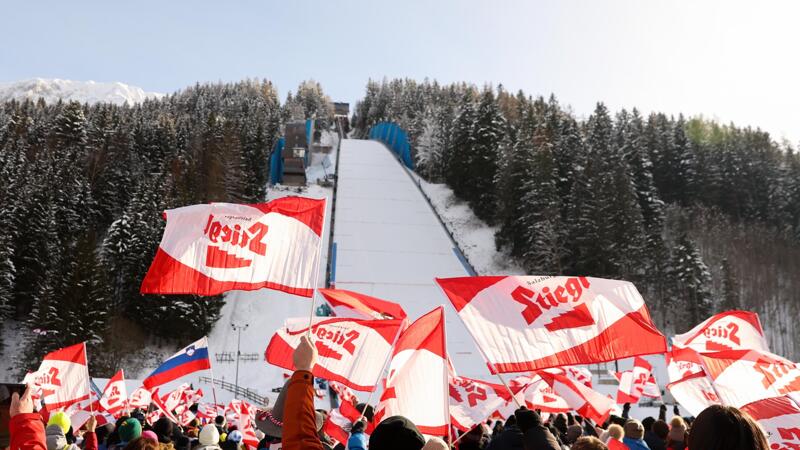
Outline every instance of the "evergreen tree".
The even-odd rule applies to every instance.
[[[673,250],[670,273],[675,282],[675,296],[683,305],[682,311],[671,311],[672,315],[676,317],[684,317],[686,322],[682,324],[684,329],[688,329],[706,319],[712,312],[711,277],[708,268],[703,261],[697,248],[687,234],[683,233],[678,240]]]
[[[526,182],[531,176],[531,166],[533,162],[534,140],[537,124],[532,105],[528,101],[522,106],[516,138],[515,146],[504,147],[498,162],[498,171],[495,182],[498,199],[497,220],[499,227],[495,235],[495,242],[498,248],[507,248],[512,256],[521,257],[529,247],[528,235],[525,226],[522,221],[522,216],[527,207],[523,199],[528,189]]]
[[[737,276],[734,272],[728,259],[723,259],[721,268],[722,274],[722,300],[720,304],[720,310],[723,311],[736,310],[741,309],[740,288]]]
[[[486,89],[480,98],[472,131],[472,144],[468,149],[467,158],[467,179],[464,184],[465,191],[465,198],[469,201],[476,216],[489,223],[493,222],[494,214],[496,207],[496,195],[493,182],[497,169],[498,150],[504,139],[504,120],[500,113],[493,93],[490,89]]]

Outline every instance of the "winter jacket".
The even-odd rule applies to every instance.
[[[620,441],[616,439],[612,438],[610,438],[606,443],[607,446],[609,450],[628,450],[628,447]]]
[[[623,443],[631,450],[650,450],[646,442],[642,439],[634,439],[626,437],[623,439]]]
[[[74,444],[68,444],[66,436],[60,425],[51,425],[46,427],[45,432],[46,446],[48,450],[80,450],[78,446]]]
[[[686,443],[683,441],[669,441],[667,445],[667,450],[686,450],[687,448]]]
[[[84,441],[83,444],[84,450],[98,450],[98,444],[97,437],[95,432],[85,432],[83,436]]]
[[[324,450],[318,436],[314,403],[313,376],[309,371],[299,371],[294,372],[288,384],[283,417],[282,450]]]
[[[46,450],[46,440],[44,424],[41,416],[37,413],[26,413],[19,414],[11,418],[9,422],[10,444],[9,446],[11,450]]]
[[[523,438],[524,448],[527,450],[559,450],[560,446],[557,440],[547,428],[542,425],[538,425],[531,428],[526,431]]]
[[[651,450],[666,450],[666,445],[665,441],[660,438],[654,433],[651,431],[645,431],[644,439],[650,449]]]
[[[366,450],[368,441],[366,434],[362,432],[358,432],[351,435],[347,443],[347,450]]]
[[[523,439],[523,434],[519,428],[515,425],[507,427],[496,437],[492,440],[486,450],[524,450]]]

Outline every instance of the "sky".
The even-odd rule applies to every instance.
[[[169,93],[200,81],[233,81],[245,78],[268,78],[277,86],[282,97],[304,79],[316,79],[334,100],[354,102],[362,96],[367,80],[398,77],[498,84],[509,90],[547,96],[552,93],[581,117],[589,114],[599,100],[613,109],[626,108],[706,117],[769,131],[777,141],[787,138],[796,148],[800,141],[800,1],[678,0],[538,0],[516,1],[494,0],[358,0],[207,1],[203,0],[73,1],[0,0],[0,81],[13,81],[35,77],[124,82],[151,91]]]

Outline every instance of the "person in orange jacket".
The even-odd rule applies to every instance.
[[[313,377],[311,370],[317,361],[317,349],[307,336],[303,336],[293,355],[295,370],[287,386],[287,395],[284,408],[283,423],[282,450],[324,450],[317,431],[314,403]]]
[[[12,394],[11,405],[9,411],[10,419],[9,423],[10,441],[9,450],[47,450],[46,443],[44,424],[41,416],[33,411],[33,402],[31,398],[31,388],[29,385],[21,397],[16,393]]]

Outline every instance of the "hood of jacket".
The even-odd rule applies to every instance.
[[[47,450],[58,450],[63,448],[67,446],[67,442],[66,437],[62,428],[59,425],[56,424],[47,426],[45,432],[46,438],[46,442]]]

